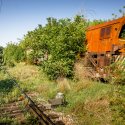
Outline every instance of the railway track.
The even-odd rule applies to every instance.
[[[63,117],[65,116],[61,113],[58,113],[53,110],[52,109],[50,105],[48,109],[48,105],[50,104],[45,104],[39,103],[39,104],[33,101],[31,98],[33,98],[33,95],[28,94],[25,92],[24,91],[15,80],[12,80],[13,83],[14,83],[15,87],[17,87],[23,96],[23,100],[19,100],[15,102],[13,102],[9,104],[4,104],[0,106],[0,117],[4,117],[15,118],[19,121],[22,119],[25,119],[25,116],[23,114],[26,112],[28,112],[35,116],[38,120],[39,125],[72,125],[72,123],[67,124],[66,122],[66,118]],[[9,76],[12,79],[14,79],[7,71],[6,72]],[[23,108],[20,107],[23,106]],[[1,122],[0,124],[2,124]]]
[[[27,113],[26,112],[33,114],[35,118],[36,116],[36,118],[39,116],[37,116],[38,114],[35,114],[37,113],[32,110],[31,109],[28,104],[27,106],[26,104],[25,108],[22,108],[21,105],[24,104],[24,100],[21,101],[14,102],[7,104],[1,105],[0,110],[0,117],[5,117],[12,118],[18,121],[20,124],[25,123],[25,115],[23,115]],[[51,125],[51,123],[54,125],[65,125],[65,124],[62,118],[63,118],[63,115],[59,113],[56,112],[50,108],[49,109],[47,104],[47,107],[45,103],[44,105],[42,104],[38,104],[38,107],[43,113],[46,117],[45,121],[43,121],[43,118],[40,118],[44,116],[41,114],[39,114],[41,117],[38,119],[39,124],[42,125]],[[46,120],[50,119],[49,120],[49,121]],[[2,124],[1,122],[0,124]],[[51,119],[51,122],[50,121]]]

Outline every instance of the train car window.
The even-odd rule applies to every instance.
[[[100,39],[103,39],[105,35],[105,28],[102,28],[100,32]]]
[[[111,33],[111,25],[110,27],[102,28],[100,32],[100,39],[102,39],[109,38]]]
[[[124,24],[120,32],[119,37],[119,38],[124,39],[125,39],[125,26]]]

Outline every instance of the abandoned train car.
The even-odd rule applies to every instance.
[[[114,61],[116,60],[116,57],[120,56],[125,57],[125,17],[124,17],[117,19],[100,24],[95,26],[89,27],[86,34],[87,44],[87,52],[90,60],[94,67],[97,68],[97,67],[102,68],[109,65]]]

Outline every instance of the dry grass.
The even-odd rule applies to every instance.
[[[84,66],[82,62],[76,62],[74,68],[75,70],[75,74],[76,78],[80,79],[84,77],[86,73],[85,70]]]
[[[73,87],[76,92],[89,88],[93,83],[87,80],[80,80],[82,81],[78,81]]]
[[[87,77],[91,74],[90,73],[85,66],[86,64],[85,65],[86,61],[85,63],[86,60],[78,60],[80,61],[76,62],[74,67],[75,73],[75,79],[78,81],[74,84],[73,89],[77,92],[83,90],[90,87],[91,86],[96,82],[91,81],[90,78]]]
[[[59,78],[58,80],[57,78],[57,83],[58,91],[62,92],[66,92],[70,90],[71,88],[69,81],[65,78]]]
[[[108,99],[104,98],[102,98],[97,100],[85,102],[86,103],[78,103],[76,106],[72,111],[75,115],[76,113],[77,119],[77,123],[75,124],[81,125],[83,124],[88,125],[110,125],[111,123],[111,113],[110,111]]]
[[[109,105],[109,101],[108,100],[110,99],[104,98],[100,98],[100,99],[93,101],[91,101],[85,104],[85,109],[91,112],[93,112],[95,118],[97,118],[100,122],[101,123],[104,125],[105,124],[106,124],[110,123],[111,119],[111,115]]]
[[[9,73],[16,78],[20,80],[24,80],[29,78],[32,77],[38,77],[39,76],[38,67],[31,65],[27,65],[24,63],[19,63],[18,65],[14,67],[9,69]]]
[[[76,79],[80,80],[83,79],[81,80],[85,79],[89,79],[93,77],[94,77],[94,73],[93,75],[94,72],[91,67],[87,67],[87,64],[85,64],[86,62],[86,60],[78,60],[80,61],[76,62],[74,67],[75,75]]]
[[[18,84],[20,84],[21,88],[25,90],[28,94],[33,93],[37,93],[36,97],[34,97],[38,99],[37,100],[47,99],[54,96],[57,90],[57,86],[56,85],[53,81],[49,81],[47,77],[42,71],[42,69],[40,69],[40,67],[32,65],[27,65],[24,63],[20,63],[18,64],[14,67],[8,69],[8,71],[11,75],[11,76],[15,78],[19,81]],[[13,93],[14,92],[12,92],[11,97]]]

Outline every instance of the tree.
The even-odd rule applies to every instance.
[[[4,64],[9,64],[11,61],[11,63],[18,62],[22,61],[25,57],[24,51],[19,45],[12,43],[8,43],[7,47],[5,48],[3,52],[4,56]]]
[[[34,30],[27,33],[24,38],[20,44],[25,50],[28,48],[32,49],[33,53],[32,57],[37,58],[39,58],[41,54],[42,59],[43,57],[44,59],[45,55],[49,55],[48,56],[47,60],[43,60],[42,65],[43,69],[51,79],[55,79],[58,77],[68,77],[73,75],[73,69],[74,63],[76,59],[78,53],[81,53],[85,51],[84,40],[85,42],[85,32],[88,25],[87,21],[85,20],[83,16],[78,15],[76,16],[75,16],[73,20],[72,20],[68,18],[64,19],[60,19],[58,20],[54,18],[49,17],[48,19],[47,17],[47,24],[43,27],[40,25]]]
[[[0,66],[3,62],[3,49],[4,49],[1,45],[0,47]]]

